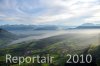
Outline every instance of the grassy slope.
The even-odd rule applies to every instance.
[[[88,53],[92,54],[96,59],[96,61],[98,65],[99,66],[100,66],[100,45],[99,45],[94,44],[90,46],[87,52]]]
[[[78,53],[78,54],[82,53],[87,49],[90,44],[93,44],[97,42],[97,38],[98,37],[89,35],[87,36],[88,35],[76,34],[66,34],[68,35],[63,35],[51,37],[44,39],[43,39],[36,41],[29,42],[25,43],[25,42],[17,44],[12,45],[6,48],[0,50],[1,57],[4,57],[2,56],[6,54],[4,53],[9,53],[13,55],[27,55],[25,56],[30,55],[30,56],[33,55],[38,54],[43,55],[48,54],[48,53],[56,57],[55,61],[55,65],[59,65],[65,62],[63,61],[65,60],[64,58],[67,53],[74,54]],[[43,65],[45,66],[45,64]],[[60,58],[61,57],[63,58]]]
[[[18,38],[17,36],[5,30],[1,29],[0,30],[0,47],[3,47],[4,46],[11,41]]]

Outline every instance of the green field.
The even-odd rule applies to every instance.
[[[46,56],[44,55],[49,54],[55,57],[54,62],[53,64],[40,64],[36,63],[32,64],[33,63],[28,64],[24,63],[25,64],[21,64],[21,66],[33,66],[31,65],[36,66],[64,66],[65,63],[67,58],[66,55],[69,54],[73,55],[76,54],[80,55],[81,54],[87,54],[89,53],[93,55],[94,57],[95,55],[96,60],[96,64],[98,64],[98,66],[100,65],[100,54],[99,50],[100,50],[99,42],[99,38],[98,34],[89,34],[73,33],[66,33],[68,34],[64,34],[50,37],[42,39],[36,40],[35,42],[35,40],[27,42],[23,42],[15,44],[9,45],[7,47],[3,48],[0,49],[0,62],[6,62],[5,61],[5,54],[10,54],[16,56],[24,56],[22,55],[27,56],[37,55]],[[20,66],[17,64],[7,64],[11,66]],[[1,63],[2,65],[8,65],[3,63],[3,64]]]

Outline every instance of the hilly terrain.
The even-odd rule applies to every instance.
[[[96,45],[94,44],[90,46],[87,52],[88,53],[92,54],[96,59],[97,65],[100,66],[100,45]]]
[[[8,43],[18,38],[16,35],[9,32],[5,30],[0,28],[0,47],[2,47]]]
[[[15,44],[9,45],[9,46],[5,48],[0,50],[1,53],[0,54],[1,54],[0,57],[3,61],[5,61],[4,58],[5,53],[8,53],[14,55],[21,56],[25,55],[23,56],[27,56],[38,55],[36,54],[40,55],[45,56],[43,55],[49,54],[55,57],[55,62],[52,64],[29,64],[29,66],[33,66],[31,65],[36,66],[64,66],[66,59],[65,61],[66,55],[67,54],[72,54],[70,55],[77,54],[85,54],[89,53],[97,55],[96,57],[95,55],[96,60],[97,60],[96,62],[98,65],[99,66],[99,62],[98,61],[100,60],[99,57],[100,59],[99,54],[99,48],[100,50],[99,43],[98,34],[91,34],[75,33],[65,33],[67,34],[57,35],[59,36],[54,36],[42,39],[36,40],[35,42],[35,40],[27,42],[23,42]],[[13,66],[18,66],[18,64],[14,64]],[[22,64],[21,66],[25,65],[27,66],[27,64]],[[94,45],[99,45],[97,46]]]

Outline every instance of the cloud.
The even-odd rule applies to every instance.
[[[71,22],[78,24],[80,21],[80,23],[89,22],[100,21],[100,18],[98,14],[100,14],[98,10],[100,10],[100,1],[98,0],[0,0],[0,20],[2,21],[11,22],[9,21],[13,22],[17,22],[15,23],[19,22],[23,24],[29,23],[32,24],[39,24],[44,23],[42,24],[48,23],[48,24],[53,22],[58,23],[60,20],[60,23],[66,24],[70,24],[67,22]],[[83,17],[86,16],[86,18]],[[81,20],[80,18],[81,16]],[[72,20],[73,19],[75,20]]]
[[[94,23],[98,22],[96,23],[100,22],[100,5],[96,5],[94,6],[89,10],[93,12],[89,15],[89,17],[83,20],[86,22],[90,22]]]
[[[37,22],[41,22],[39,23],[44,22],[49,22],[62,20],[71,18],[72,17],[74,16],[72,14],[68,14],[64,13],[65,14],[61,14],[49,16],[42,16],[36,19],[35,20]],[[34,19],[32,20],[34,21]]]
[[[100,22],[100,9],[96,11],[95,11],[90,17],[85,19],[85,22],[95,22],[93,23],[98,22]]]

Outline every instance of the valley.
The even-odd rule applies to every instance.
[[[100,60],[99,57],[100,54],[98,50],[99,50],[100,43],[99,45],[100,38],[99,36],[100,30],[69,30],[65,31],[54,31],[53,33],[53,31],[37,36],[29,36],[23,39],[23,37],[21,40],[21,38],[10,43],[13,43],[8,45],[4,48],[0,49],[0,57],[2,60],[0,61],[5,61],[5,57],[4,59],[5,54],[9,54],[19,56],[27,56],[38,55],[45,56],[46,54],[50,54],[50,55],[55,57],[53,64],[38,64],[36,63],[32,64],[28,64],[28,65],[32,66],[30,65],[41,66],[64,66],[66,59],[65,61],[66,55],[66,54],[70,54],[72,55],[77,54],[81,55],[79,54],[86,54],[90,53],[94,56],[95,56],[96,62],[97,65],[99,66],[99,62],[98,61]],[[18,66],[18,64],[13,64],[13,66]],[[27,64],[20,64],[23,65],[21,66],[25,65],[27,66]],[[95,52],[95,55],[93,55],[94,54]],[[11,63],[10,65],[12,65]],[[20,40],[22,41],[19,41]]]

